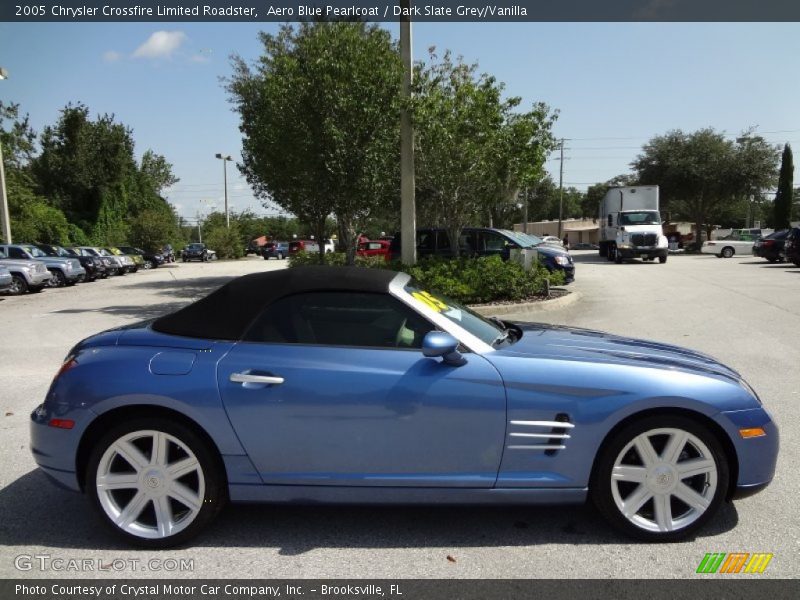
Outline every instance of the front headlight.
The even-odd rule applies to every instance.
[[[34,268],[27,266],[22,266],[21,269],[28,274],[31,274],[33,271],[34,273]]]
[[[561,256],[556,256],[554,259],[556,263],[562,266],[566,266],[569,265],[569,260],[567,256],[563,256],[559,255]]]
[[[658,247],[661,248],[668,247],[668,241],[666,237],[666,236],[661,235],[658,239]]]

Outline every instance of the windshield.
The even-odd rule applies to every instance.
[[[661,223],[659,212],[654,211],[644,211],[640,212],[633,212],[621,213],[619,219],[619,225],[660,225]]]
[[[508,230],[501,230],[502,233],[513,240],[523,248],[528,248],[536,246],[542,243],[544,241],[537,236],[520,232]]]
[[[58,246],[53,247],[57,255],[63,257],[71,257],[75,255],[74,252],[72,252],[62,247]]]
[[[22,246],[22,249],[33,257],[38,258],[47,257],[47,254],[40,249],[36,247],[32,246]]]
[[[201,244],[191,244],[186,247],[190,250],[199,250],[203,249],[203,245]]]
[[[98,251],[101,256],[106,256],[110,257],[113,256],[107,249],[101,248]]]
[[[484,342],[491,345],[500,337],[504,336],[504,330],[496,324],[457,302],[443,295],[425,290],[412,280],[403,289],[416,300],[423,303],[429,308],[444,316]]]

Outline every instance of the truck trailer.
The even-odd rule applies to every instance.
[[[658,258],[660,263],[666,263],[668,254],[668,242],[663,233],[662,223],[659,208],[659,187],[652,186],[636,186],[614,187],[609,189],[600,203],[599,210],[600,239],[599,250],[600,256],[619,264],[628,259],[641,258],[647,262]]]

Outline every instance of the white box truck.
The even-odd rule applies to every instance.
[[[641,186],[612,187],[606,193],[599,206],[600,256],[619,263],[626,259],[641,258],[647,262],[658,258],[660,263],[666,263],[668,254],[668,241],[663,232],[661,217],[659,211],[659,187],[652,186]]]

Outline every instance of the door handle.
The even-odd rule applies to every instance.
[[[232,373],[229,378],[230,381],[236,383],[254,383],[276,385],[284,383],[284,378],[282,377],[264,375],[260,375],[248,373]]]

